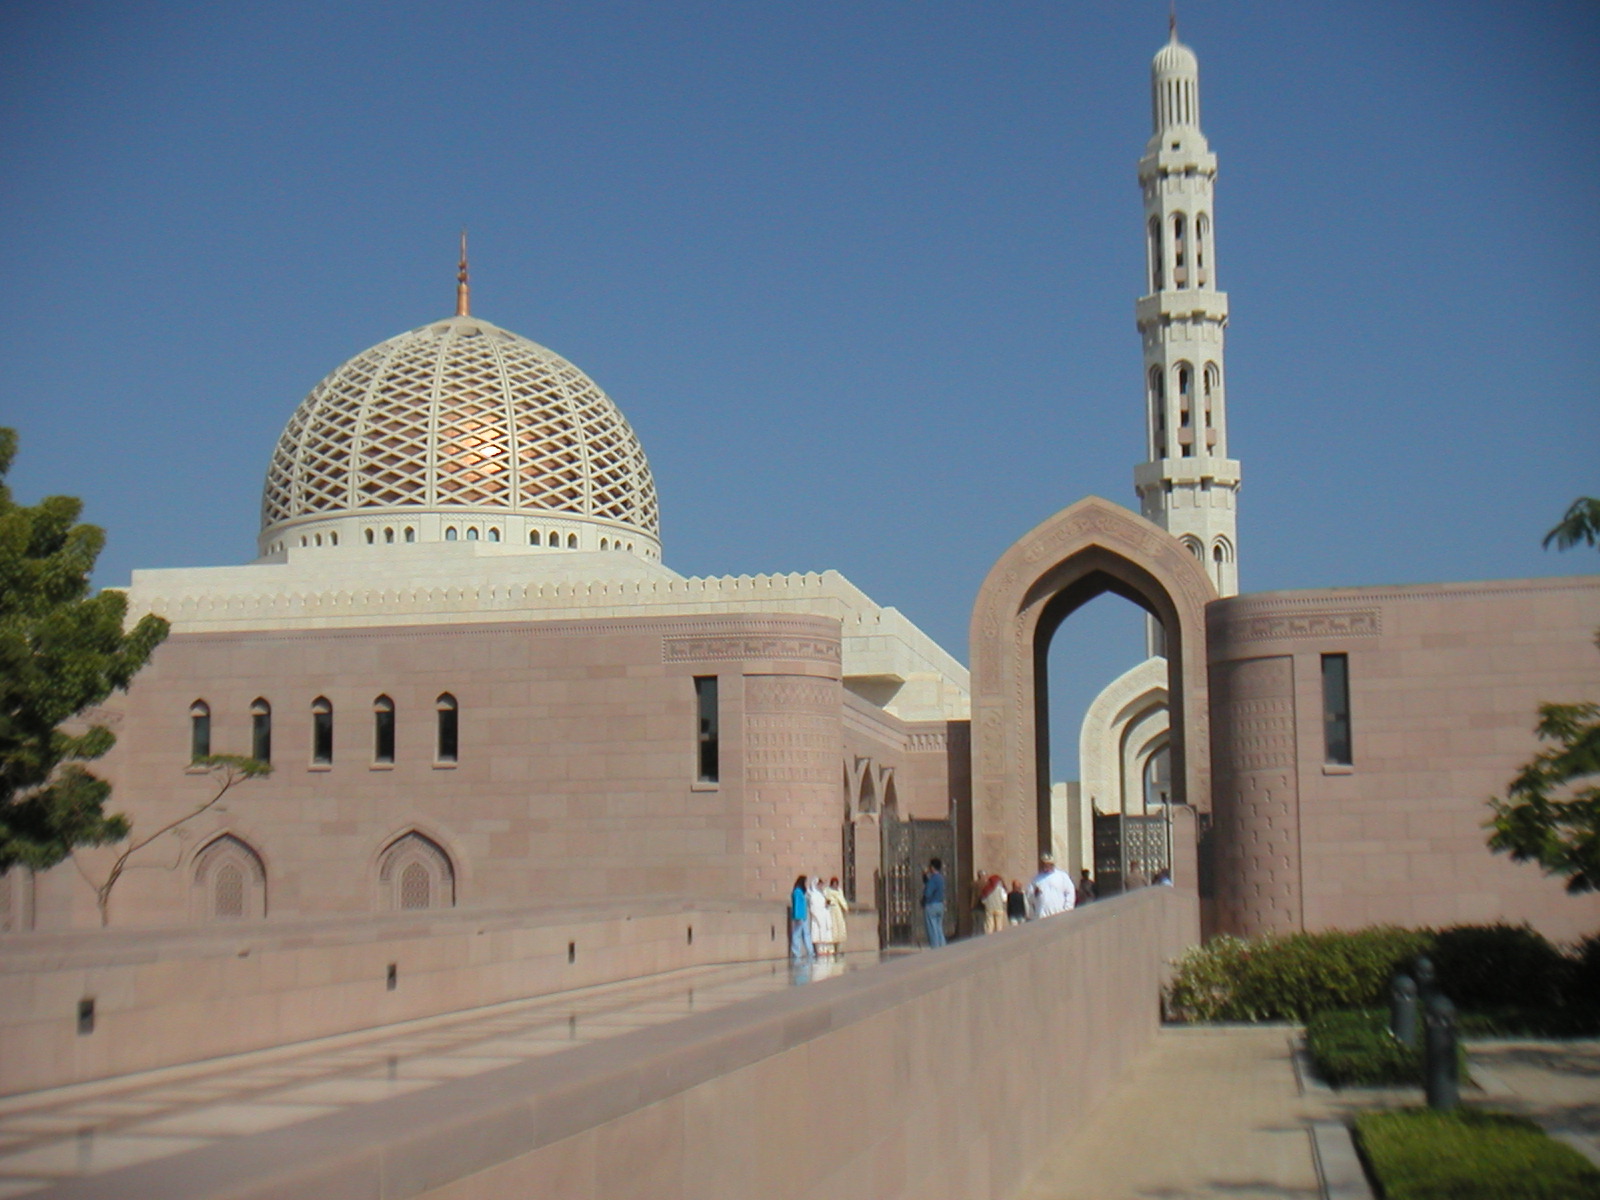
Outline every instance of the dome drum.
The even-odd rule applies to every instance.
[[[582,371],[551,351],[478,318],[461,315],[399,335],[354,357],[318,384],[289,419],[272,457],[263,494],[260,554],[273,558],[297,548],[407,544],[478,540],[526,549],[548,549],[555,533],[564,549],[624,549],[659,561],[659,517],[654,483],[640,442],[618,408]]]

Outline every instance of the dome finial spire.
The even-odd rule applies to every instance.
[[[1169,40],[1173,43],[1177,43],[1177,29],[1176,6],[1175,0],[1170,0],[1169,7]]]
[[[457,299],[456,316],[470,316],[468,259],[467,250],[467,229],[463,227],[460,237],[460,256],[457,280]]]

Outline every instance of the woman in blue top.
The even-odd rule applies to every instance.
[[[808,926],[807,881],[805,875],[797,876],[791,895],[790,914],[790,958],[798,959],[816,957]]]

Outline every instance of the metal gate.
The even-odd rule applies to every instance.
[[[926,934],[920,906],[923,882],[923,871],[931,857],[942,861],[946,885],[945,930],[947,938],[955,934],[959,903],[956,882],[962,878],[956,856],[956,841],[954,819],[935,820],[921,819],[898,820],[886,813],[881,822],[882,849],[881,868],[875,879],[881,947],[926,945]]]
[[[1094,852],[1096,893],[1099,897],[1117,894],[1123,890],[1123,880],[1128,864],[1138,861],[1148,881],[1159,871],[1170,868],[1171,827],[1169,815],[1129,816],[1122,814],[1094,814]]]

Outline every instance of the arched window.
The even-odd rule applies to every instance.
[[[375,543],[375,532],[371,529],[367,529],[365,532],[365,543],[371,545]]]
[[[578,549],[578,536],[574,533],[569,533],[567,537],[567,549]]]
[[[329,536],[330,538],[330,545],[334,546],[338,545],[338,532],[331,532]]]
[[[211,754],[211,716],[209,706],[202,700],[196,700],[189,708],[191,728],[191,761],[197,760],[207,757]]]
[[[319,533],[314,535],[314,544],[318,547],[322,546],[323,542],[322,535]]]
[[[452,526],[445,529],[445,540],[452,543],[458,539],[458,533],[456,528]]]
[[[1156,365],[1149,369],[1149,389],[1152,418],[1151,425],[1153,443],[1150,456],[1155,460],[1167,457],[1167,421],[1165,389],[1165,373],[1162,366]]]
[[[261,859],[254,849],[236,836],[224,833],[206,845],[195,855],[191,883],[191,900],[196,918],[207,921],[260,920],[266,916],[266,873]]]
[[[1184,537],[1182,542],[1186,549],[1198,560],[1203,563],[1204,561],[1204,551],[1203,547],[1199,541],[1189,537]]]
[[[1207,287],[1209,282],[1207,269],[1208,243],[1210,232],[1209,217],[1205,214],[1197,214],[1194,227],[1195,249],[1194,257],[1197,277],[1196,282],[1198,287]]]
[[[1194,454],[1193,410],[1193,371],[1188,363],[1180,363],[1177,368],[1177,380],[1180,424],[1179,433],[1180,452],[1185,458]]]
[[[498,528],[492,528],[487,531],[487,541],[497,543],[501,540]]]
[[[453,866],[447,853],[436,842],[413,830],[396,839],[381,854],[379,862],[379,885],[384,907],[393,910],[418,910],[453,907],[455,903],[455,882]]]
[[[395,704],[387,695],[380,695],[374,702],[374,763],[393,764],[395,757]]]
[[[319,697],[312,703],[312,763],[317,764],[331,764],[333,755],[333,709],[330,701],[323,697]]]
[[[450,693],[442,693],[436,701],[437,734],[436,739],[436,761],[443,763],[455,763],[458,759],[459,707],[455,698]]]
[[[1186,263],[1186,222],[1183,214],[1175,214],[1173,218],[1174,264],[1174,283],[1179,288],[1188,288],[1188,279]]]
[[[1161,221],[1153,216],[1149,219],[1148,232],[1149,255],[1151,272],[1152,291],[1161,291],[1164,286],[1164,252]]]
[[[384,538],[385,544],[394,544],[395,540],[395,530],[391,527],[384,530]]]
[[[529,545],[538,546],[541,544],[540,532],[536,530],[529,531]]]
[[[479,541],[479,530],[475,527],[469,527],[466,532],[466,540],[471,541]]]
[[[609,550],[609,540],[603,537],[600,541],[600,550],[605,551]]]
[[[300,541],[300,545],[303,549],[308,546],[308,540],[306,536],[301,536]]]
[[[271,762],[272,734],[272,726],[271,705],[264,699],[258,698],[251,704],[252,724],[252,757],[263,762]]]
[[[414,543],[416,539],[414,527],[406,527],[404,534],[404,541],[407,543]]]
[[[1203,373],[1203,398],[1205,441],[1208,452],[1223,453],[1218,448],[1217,412],[1220,402],[1220,370],[1217,363],[1206,363]]]

